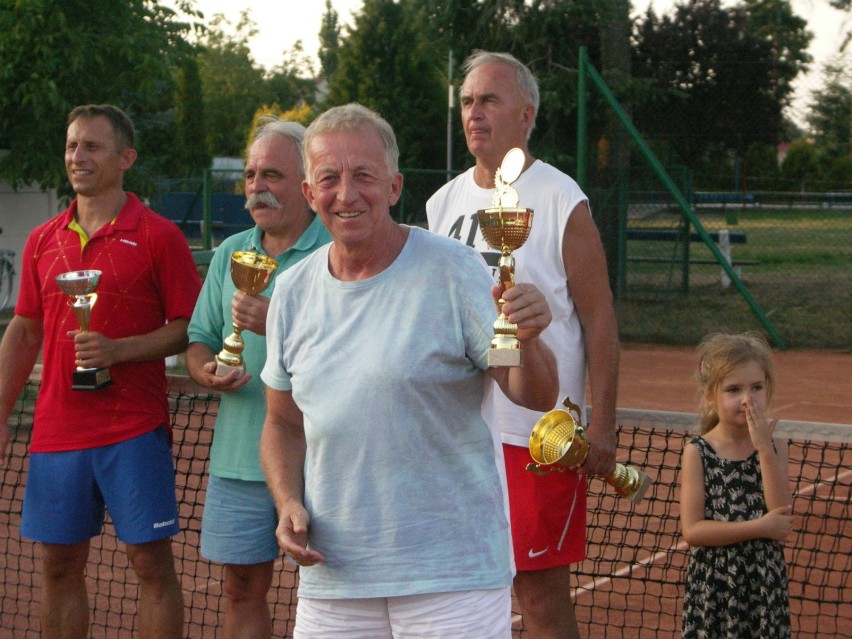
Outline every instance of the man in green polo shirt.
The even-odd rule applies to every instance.
[[[304,176],[301,151],[304,126],[269,118],[259,126],[249,152],[244,175],[248,209],[256,226],[228,238],[216,250],[189,326],[189,345],[186,356],[189,373],[198,384],[223,393],[215,426],[201,534],[201,554],[210,560],[224,564],[223,590],[226,600],[223,631],[225,639],[241,636],[270,637],[271,619],[266,597],[272,581],[274,560],[281,556],[275,532],[278,521],[275,505],[267,489],[259,457],[259,440],[266,409],[264,387],[259,375],[266,359],[266,316],[272,282],[262,294],[248,295],[236,289],[230,274],[230,257],[236,251],[248,251],[272,257],[279,265],[274,277],[331,240],[328,232],[306,203],[300,187]],[[236,323],[243,332],[245,372],[218,368],[216,357]]]

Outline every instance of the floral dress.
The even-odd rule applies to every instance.
[[[730,545],[693,547],[687,569],[684,602],[682,634],[685,639],[783,639],[791,636],[786,567],[782,543],[768,539],[752,539]],[[733,461],[720,457],[702,437],[695,437],[690,441],[698,448],[704,469],[705,491],[705,518],[720,521],[742,521],[758,519],[766,512],[758,454],[754,453],[743,461]]]

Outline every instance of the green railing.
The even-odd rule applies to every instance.
[[[627,132],[645,160],[676,203],[683,217],[681,261],[682,267],[682,286],[688,290],[690,261],[688,237],[690,226],[697,232],[701,240],[725,272],[727,276],[769,334],[774,343],[781,348],[786,348],[786,344],[773,323],[748,290],[734,267],[724,256],[693,211],[692,207],[659,160],[640,134],[599,73],[589,61],[587,49],[581,46],[579,57],[578,92],[578,160],[577,175],[579,184],[585,187],[587,161],[585,152],[586,146],[587,78],[595,86]],[[624,278],[624,273],[620,270],[628,267],[624,257],[625,249],[619,257],[619,278]],[[622,227],[618,245],[626,246],[626,233]]]

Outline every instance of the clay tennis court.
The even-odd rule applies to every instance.
[[[677,473],[684,432],[643,428],[641,410],[694,412],[696,404],[693,349],[625,344],[622,355],[619,407],[638,409],[637,428],[622,428],[618,461],[642,468],[655,476],[655,483],[643,502],[635,506],[597,479],[591,481],[587,561],[579,567],[575,595],[583,637],[679,638],[680,575],[688,553],[679,536],[677,513]],[[851,462],[847,444],[797,447],[796,455],[808,461],[791,463],[791,478],[796,494],[795,508],[813,515],[802,521],[795,540],[788,545],[788,561],[791,565],[791,603],[800,637],[839,638],[852,624],[852,564],[852,538],[848,529]],[[184,530],[176,540],[176,553],[187,605],[187,637],[210,639],[221,635],[216,631],[223,607],[220,592],[221,569],[197,557],[205,480],[206,456],[216,406],[210,399],[174,384],[181,393],[175,401],[176,455]],[[0,639],[39,637],[37,616],[40,584],[37,550],[18,536],[18,522],[26,468],[25,441],[15,441],[12,453],[18,470],[0,469],[3,479],[0,507],[0,572],[4,573],[0,596]],[[851,354],[845,353],[777,352],[778,380],[773,413],[785,420],[848,423]],[[88,570],[93,609],[92,638],[133,637],[136,585],[122,550],[107,525],[107,534],[95,541]],[[291,566],[281,563],[271,597],[276,637],[291,637],[295,576]],[[522,619],[517,618],[514,638],[524,639]]]
[[[780,418],[802,421],[852,424],[852,352],[787,350],[774,352],[777,371],[777,385],[772,403],[773,415]],[[618,406],[631,408],[688,412],[696,412],[698,401],[694,371],[697,364],[693,348],[629,344],[622,344]]]

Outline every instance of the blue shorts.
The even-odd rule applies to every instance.
[[[118,538],[126,544],[141,544],[169,537],[180,531],[175,491],[175,475],[171,444],[165,426],[126,441],[106,446],[74,451],[31,453],[21,523],[21,536],[44,543],[61,544],[75,544],[99,535],[102,531],[105,509],[109,512]]]
[[[224,478],[211,475],[208,479],[202,520],[201,539],[201,555],[211,561],[227,564],[248,565],[274,561],[282,555],[275,534],[278,523],[278,517],[274,502],[265,482]]]

